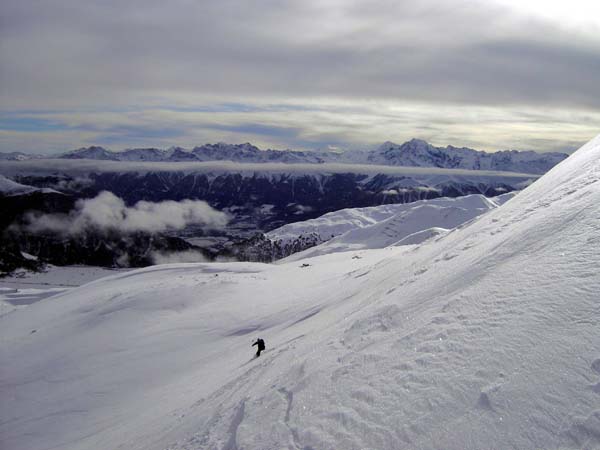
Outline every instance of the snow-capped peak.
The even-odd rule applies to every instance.
[[[373,151],[369,152],[367,159],[372,164],[403,166],[454,168],[473,170],[493,170],[540,174],[544,173],[550,168],[567,158],[567,154],[559,153],[546,153],[507,151],[496,152],[492,153],[474,150],[466,147],[460,148],[451,146],[443,147],[436,147],[421,139],[412,139],[400,145],[390,142],[386,142]]]
[[[377,151],[383,152],[392,150],[396,150],[406,151],[412,149],[426,149],[434,147],[426,141],[421,139],[413,138],[401,144],[397,144],[391,141],[387,141],[382,144],[378,147]]]
[[[64,154],[60,157],[66,159],[85,159],[108,160],[118,160],[116,154],[99,146],[92,146],[85,148],[80,148]]]

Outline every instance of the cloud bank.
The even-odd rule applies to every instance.
[[[115,105],[148,95],[174,99],[193,92],[234,97],[280,96],[376,97],[490,104],[527,103],[600,106],[600,97],[591,94],[597,88],[600,38],[596,35],[600,21],[566,27],[567,20],[524,14],[512,6],[492,1],[396,0],[298,1],[288,0],[222,0],[218,2],[177,0],[166,2],[139,0],[57,0],[49,3],[30,0],[3,1],[2,46],[4,97],[8,104],[58,106],[98,103],[105,95]],[[572,8],[593,8],[590,14],[600,11],[588,2],[573,0]]]
[[[464,176],[471,179],[504,178],[539,178],[540,175],[486,170],[451,169],[434,167],[390,166],[367,164],[324,163],[320,164],[289,163],[243,163],[228,161],[221,161],[161,162],[132,162],[128,161],[49,159],[34,159],[23,161],[0,161],[0,173],[8,177],[25,174],[48,175],[57,173],[72,174],[83,180],[89,173],[133,173],[142,174],[150,172],[164,172],[193,173],[215,175],[234,172],[250,175],[259,174],[327,174],[331,173],[382,174],[413,176],[421,178],[433,176],[458,178]]]
[[[205,255],[201,252],[196,250],[185,250],[187,251],[173,252],[159,252],[157,251],[152,253],[152,256],[154,264],[188,263],[207,262],[208,260]]]
[[[210,141],[253,142],[263,147],[306,148],[375,144],[386,140],[403,141],[417,136],[438,144],[500,149],[509,148],[566,150],[596,135],[600,110],[600,6],[588,0],[557,1],[475,0],[304,0],[192,1],[116,0],[4,0],[2,7],[0,45],[0,150],[64,150],[92,143],[120,148],[149,145],[188,147]]]
[[[78,200],[75,209],[68,214],[49,214],[29,213],[25,218],[27,231],[34,233],[44,233],[49,232],[61,235],[78,235],[90,231],[105,233],[113,232],[126,233],[142,232],[157,233],[172,230],[180,230],[190,225],[200,225],[209,228],[216,228],[224,226],[227,221],[227,215],[212,208],[204,201],[193,200],[153,202],[141,201],[130,207],[126,206],[123,200],[109,192],[105,191],[92,199]]]

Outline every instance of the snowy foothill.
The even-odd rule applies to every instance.
[[[538,448],[595,449],[600,447],[600,314],[598,294],[600,287],[600,135],[505,204],[437,238],[406,245],[326,254],[276,265],[252,263],[178,264],[156,266],[104,278],[1,316],[0,434],[3,446],[12,449],[341,449],[471,449]],[[254,359],[251,344],[258,336],[266,340],[266,352]]]
[[[430,238],[446,232],[506,202],[517,193],[512,192],[492,198],[488,198],[480,194],[476,194],[455,198],[440,198],[428,200],[422,200],[406,204],[390,204],[365,208],[353,208],[332,212],[315,219],[285,225],[266,234],[267,238],[281,245],[300,239],[305,238],[322,244],[284,258],[285,263],[319,255],[355,250],[381,248],[391,245],[418,244]]]
[[[38,188],[31,186],[18,183],[0,174],[0,196],[13,196],[29,194],[36,192],[51,193],[59,193],[53,189],[43,188]]]

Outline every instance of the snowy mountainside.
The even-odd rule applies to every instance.
[[[600,447],[600,344],[598,336],[600,278],[596,272],[600,262],[600,135],[506,204],[439,238],[416,245],[362,251],[325,255],[283,265],[243,263],[197,264],[156,266],[100,280],[0,317],[2,370],[0,432],[8,449],[56,448],[211,449],[319,448],[436,449],[550,448],[595,449]],[[259,336],[266,340],[267,352],[253,360],[251,342]]]
[[[255,146],[248,143],[235,145],[222,143],[216,144],[207,144],[194,148],[191,152],[198,160],[203,161],[228,160],[239,162],[251,162],[255,163],[268,162],[295,163],[321,163],[326,162],[315,152],[308,152],[285,150],[262,150]]]
[[[81,159],[104,160],[111,160],[115,161],[119,160],[119,156],[117,153],[107,150],[102,147],[98,146],[92,146],[85,148],[81,148],[64,154],[60,156],[60,158],[67,159]]]
[[[162,161],[166,159],[170,159],[172,156],[178,149],[168,150],[164,150],[153,148],[141,148],[137,149],[128,149],[120,152],[118,156],[118,160],[125,161]]]
[[[0,195],[12,195],[25,193],[35,191],[36,188],[18,183],[13,181],[6,177],[0,175]]]
[[[37,188],[33,186],[25,185],[14,181],[0,174],[0,196],[16,196],[30,194],[35,192],[48,193],[52,193],[61,194],[53,189],[45,188]]]
[[[305,242],[310,249],[297,254],[288,260],[298,260],[305,257],[342,251],[356,250],[362,248],[382,248],[392,244],[412,234],[436,227],[447,229],[453,228],[491,209],[495,208],[514,196],[514,192],[491,198],[476,194],[455,198],[445,197],[402,204],[390,204],[364,208],[351,208],[329,213],[315,219],[292,223],[266,233],[265,237],[278,247],[300,248],[299,242]],[[331,244],[315,246],[327,242]],[[427,234],[419,234],[424,238]]]

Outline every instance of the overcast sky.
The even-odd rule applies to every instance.
[[[321,149],[330,148],[371,148],[384,141],[402,142],[416,136],[438,145],[468,146],[485,150],[514,149],[571,150],[600,133],[600,3],[596,0],[395,0],[158,0],[2,0],[0,7],[0,151],[56,152],[94,144],[117,150],[132,147],[194,146],[209,142],[251,142],[263,148]]]

